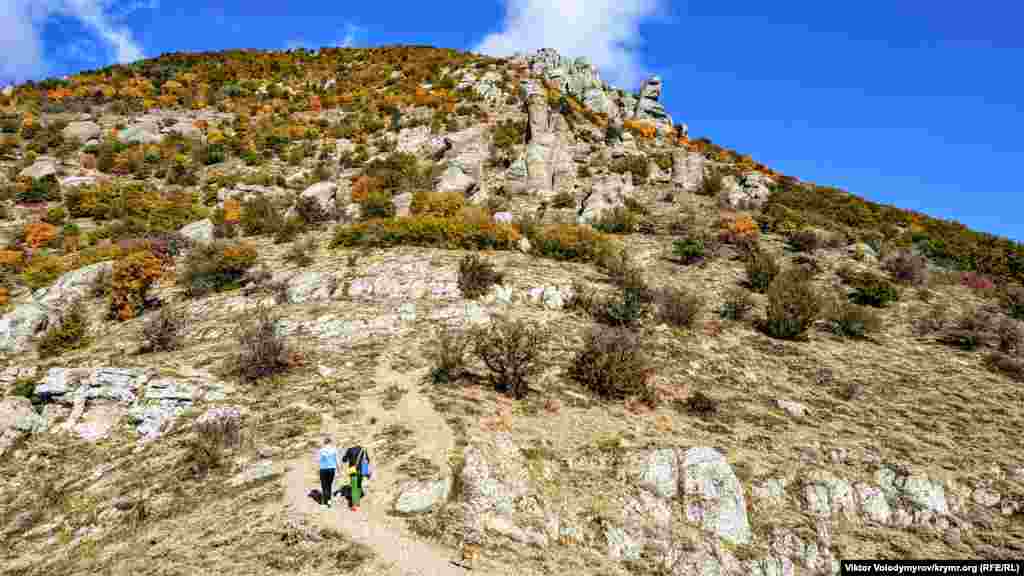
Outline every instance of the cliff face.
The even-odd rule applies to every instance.
[[[894,223],[880,239],[849,228],[871,210],[823,205],[826,193],[686,135],[659,102],[663,85],[653,76],[635,97],[607,87],[591,64],[546,50],[501,61],[403,48],[307,56],[287,74],[226,83],[204,107],[201,85],[226,69],[199,65],[174,88],[162,84],[153,107],[136,111],[130,85],[118,85],[111,103],[80,85],[83,98],[25,120],[28,90],[10,91],[2,129],[19,137],[1,160],[6,189],[0,333],[0,562],[11,573],[405,574],[440,566],[464,552],[483,574],[836,574],[841,558],[1006,558],[1024,555],[1024,394],[1014,372],[1024,339],[1011,291],[1002,301],[981,280],[917,258],[896,240],[921,234],[921,222]],[[361,514],[320,510],[306,494],[317,485],[313,454],[323,435],[368,447],[377,469]],[[801,274],[817,294],[835,298],[796,340],[775,338],[763,325],[781,296],[756,291],[753,253]],[[605,323],[623,330],[604,352],[637,365],[646,395],[602,396],[569,370]],[[530,338],[501,340],[499,362],[472,355],[486,332],[509,318],[543,328],[522,399],[499,390],[494,372],[532,347]],[[112,291],[145,285],[135,316],[122,321],[112,314]],[[891,281],[897,298],[877,308],[840,306],[845,300],[884,295]],[[802,213],[790,203],[797,190],[821,192]],[[152,345],[175,318],[177,347]],[[245,379],[247,365],[279,368],[273,377]],[[554,105],[545,82],[583,105]],[[259,54],[251,53],[231,67],[265,68]],[[246,332],[263,307],[277,320]],[[74,304],[84,305],[82,324],[65,323]],[[465,374],[453,369],[456,348],[466,353]],[[462,346],[437,351],[448,330]],[[144,248],[158,261],[127,259]],[[469,254],[494,267],[489,274]]]

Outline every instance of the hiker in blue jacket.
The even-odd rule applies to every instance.
[[[332,487],[338,465],[337,458],[337,449],[332,444],[330,437],[325,437],[321,448],[319,452],[319,469],[322,493],[321,502],[321,508],[329,508],[332,494]]]
[[[353,446],[347,450],[341,461],[348,466],[348,472],[350,483],[350,498],[352,511],[358,511],[360,500],[363,494],[363,478],[369,478],[372,474],[369,458],[365,449],[359,446]]]

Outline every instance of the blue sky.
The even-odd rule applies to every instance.
[[[692,136],[707,136],[787,174],[844,189],[866,198],[962,222],[970,227],[1024,241],[1024,75],[1024,35],[1018,34],[1024,3],[980,0],[968,5],[913,0],[848,3],[793,0],[784,3],[657,0],[517,0],[433,3],[425,2],[218,2],[139,0],[4,0],[0,10],[0,82],[47,77],[168,52],[249,48],[284,49],[292,46],[422,44],[500,54],[551,46],[566,55],[591,57],[611,83],[634,90],[646,74],[657,73],[664,81],[663,101],[677,122],[687,122]]]

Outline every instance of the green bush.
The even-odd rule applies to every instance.
[[[314,237],[308,236],[304,241],[295,241],[283,258],[287,261],[293,263],[301,267],[309,266],[313,261],[313,255],[316,251],[318,247]]]
[[[818,294],[802,274],[794,270],[787,270],[777,275],[767,290],[768,303],[765,317],[760,326],[770,336],[783,339],[796,339],[801,337],[814,323],[821,311],[822,304]]]
[[[705,256],[705,244],[702,238],[691,238],[676,239],[673,243],[673,256],[686,266],[703,260]]]
[[[638,219],[634,213],[624,207],[616,207],[611,210],[607,210],[603,211],[593,225],[596,230],[608,234],[628,234],[636,231],[638,224]]]
[[[258,195],[248,199],[242,204],[239,224],[246,236],[252,236],[276,233],[283,224],[284,217],[269,197]]]
[[[175,310],[167,305],[163,305],[157,314],[148,319],[143,328],[143,335],[146,351],[170,351],[179,349],[181,345],[181,330],[186,325],[181,315],[182,310]]]
[[[883,307],[890,303],[899,299],[899,292],[896,286],[882,276],[869,271],[854,272],[848,269],[841,269],[839,273],[843,280],[854,290],[850,297],[853,301],[859,304],[876,307]]]
[[[1014,284],[1004,288],[1000,296],[1001,301],[1008,315],[1013,318],[1020,320],[1024,320],[1024,285]]]
[[[781,269],[775,257],[770,253],[759,249],[755,249],[749,253],[746,259],[745,264],[748,285],[755,292],[762,293],[766,291],[778,275]]]
[[[32,180],[27,187],[19,191],[16,197],[18,202],[31,203],[36,203],[61,200],[60,184],[55,176],[51,174],[43,178]]]
[[[366,220],[386,218],[391,218],[396,215],[397,209],[390,194],[380,190],[374,190],[369,193],[366,199],[362,204],[362,218]]]
[[[87,334],[89,324],[83,307],[79,301],[63,313],[58,324],[48,329],[39,340],[38,351],[41,358],[47,358],[60,355],[65,352],[83,348],[89,344],[90,340]]]
[[[256,249],[249,244],[220,241],[207,245],[198,245],[190,251],[184,264],[184,272],[178,279],[178,284],[184,287],[186,295],[193,297],[240,287],[240,282],[246,271],[254,265],[257,259]]]
[[[818,233],[810,229],[804,229],[791,233],[787,238],[788,242],[795,251],[802,252],[813,252],[822,246],[822,240]]]
[[[466,372],[466,354],[469,344],[468,335],[446,328],[438,333],[434,346],[428,353],[432,362],[431,379],[436,384],[445,384],[455,382]]]
[[[709,168],[703,178],[698,194],[714,198],[718,198],[724,188],[724,174],[717,168]]]
[[[645,182],[649,176],[649,164],[644,156],[640,155],[634,155],[632,156],[624,156],[612,162],[609,168],[612,172],[621,174],[628,173],[632,174],[634,184],[641,184]]]
[[[606,400],[623,400],[631,398],[638,398],[654,406],[657,402],[656,392],[650,380],[651,371],[649,361],[643,350],[639,335],[628,330],[602,327],[595,327],[588,334],[583,348],[576,353],[569,368],[569,374],[571,378],[599,397]]]
[[[845,299],[839,299],[833,302],[826,312],[825,317],[834,333],[838,335],[847,337],[860,338],[880,330],[882,326],[881,318],[873,309],[853,303]]]
[[[753,309],[754,303],[750,294],[742,288],[738,287],[732,287],[726,292],[723,304],[720,313],[721,317],[732,320],[743,320],[749,311]]]

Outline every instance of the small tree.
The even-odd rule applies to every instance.
[[[767,291],[768,301],[766,316],[762,322],[762,327],[766,333],[773,337],[785,339],[797,339],[807,331],[817,318],[821,310],[822,305],[818,294],[803,274],[796,270],[786,270],[773,280]]]
[[[525,397],[528,391],[529,379],[539,370],[538,361],[547,337],[540,327],[522,320],[513,321],[497,316],[487,328],[475,328],[469,339],[473,342],[473,354],[483,362],[490,372],[489,377],[496,390],[511,393],[517,400]]]

